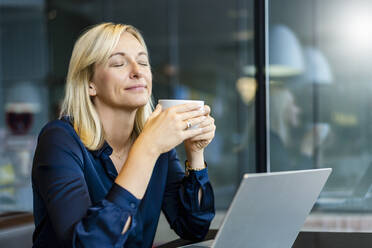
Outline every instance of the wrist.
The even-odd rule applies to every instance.
[[[185,171],[186,175],[189,175],[190,171],[200,171],[205,169],[206,167],[207,169],[207,165],[204,161],[203,166],[204,167],[191,167],[190,163],[187,159],[185,162]]]
[[[301,148],[301,153],[304,155],[311,157],[313,154],[313,148],[312,146],[308,146],[307,144],[307,146],[303,145]]]
[[[142,147],[141,148],[142,151],[146,151],[146,154],[149,156],[157,159],[160,155],[161,153],[156,145],[152,144],[149,140],[148,141],[145,135],[140,134],[137,138],[133,145],[134,146]]]
[[[205,168],[204,159],[204,155],[202,151],[200,152],[195,152],[187,153],[187,160],[190,168]]]

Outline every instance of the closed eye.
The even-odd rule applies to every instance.
[[[138,62],[138,64],[144,66],[148,66],[148,63],[146,62]]]

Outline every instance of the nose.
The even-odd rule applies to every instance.
[[[129,75],[131,79],[138,79],[142,77],[142,75],[139,69],[139,67],[137,63],[136,62],[132,62],[131,64],[131,68],[130,75]]]

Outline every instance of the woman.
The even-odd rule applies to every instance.
[[[40,133],[34,159],[32,175],[34,198],[34,215],[36,228],[33,237],[34,247],[151,247],[155,233],[160,211],[163,211],[172,229],[184,239],[199,240],[204,237],[214,216],[214,200],[212,188],[209,181],[202,151],[213,139],[215,130],[214,119],[209,116],[210,108],[206,106],[202,111],[192,104],[179,105],[163,111],[159,104],[152,113],[151,105],[152,76],[149,63],[147,48],[140,33],[132,26],[119,24],[103,23],[88,30],[79,38],[74,47],[67,76],[66,93],[59,120],[48,123]],[[186,176],[181,167],[174,147],[184,141],[188,161],[186,161]],[[199,125],[198,129],[189,129],[189,125]]]
[[[285,88],[272,86],[270,89],[270,119],[271,169],[272,171],[276,171],[300,169],[314,169],[314,164],[313,157],[316,149],[323,143],[328,133],[323,124],[317,124],[307,131],[301,139],[300,145],[294,149],[290,149],[294,142],[291,139],[291,129],[297,128],[300,124],[300,119],[301,109],[296,103],[294,95],[290,90]],[[324,131],[326,135],[321,135]]]

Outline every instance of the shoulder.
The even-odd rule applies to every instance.
[[[39,134],[39,137],[45,134],[45,133],[56,132],[62,132],[69,133],[73,134],[74,130],[74,129],[71,123],[68,119],[62,118],[64,119],[59,119],[53,120],[44,125],[41,130]]]
[[[71,123],[63,119],[59,119],[48,122],[41,130],[39,134],[37,145],[35,153],[34,162],[47,161],[51,164],[58,164],[71,158],[82,166],[84,159],[84,147],[78,136],[75,131]]]
[[[63,139],[61,140],[75,138],[79,139],[78,135],[77,135],[69,118],[68,117],[64,117],[60,119],[53,120],[44,125],[41,130],[39,134],[38,140],[45,139],[46,137],[49,138],[54,137],[52,138],[56,138],[59,137]]]
[[[284,148],[284,144],[278,134],[274,133],[275,132],[270,131],[270,142],[272,142],[274,146],[283,146]]]
[[[49,146],[52,148],[51,146],[57,145],[60,147],[64,147],[67,149],[77,150],[81,150],[83,145],[82,144],[79,137],[75,131],[71,123],[68,119],[62,118],[64,119],[59,119],[48,122],[41,130],[39,134],[38,141],[38,145]]]

